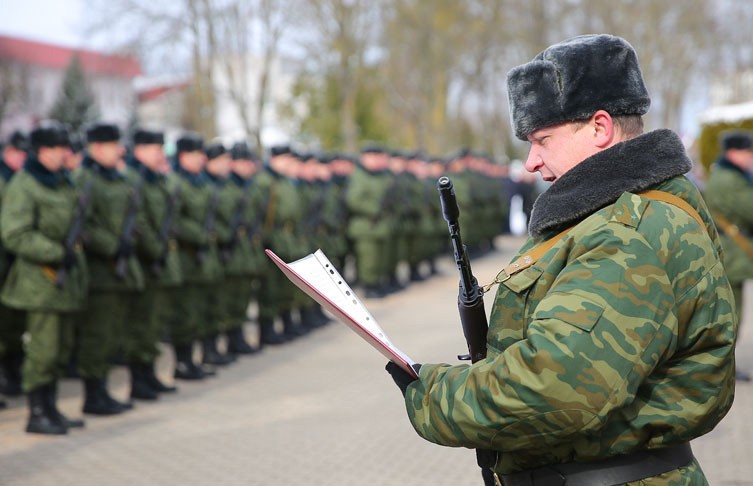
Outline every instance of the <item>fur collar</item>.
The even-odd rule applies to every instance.
[[[625,192],[638,192],[688,172],[691,168],[691,163],[678,136],[670,130],[663,129],[647,133],[620,143],[586,159],[557,180],[535,201],[529,226],[529,232],[533,238],[541,236],[547,231],[574,224],[600,209],[614,202]]]

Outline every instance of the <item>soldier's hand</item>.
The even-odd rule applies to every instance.
[[[400,389],[404,397],[407,388],[416,378],[409,374],[397,365],[390,361],[385,368],[387,372],[391,375],[394,381]],[[412,365],[418,374],[421,365],[419,364]]]

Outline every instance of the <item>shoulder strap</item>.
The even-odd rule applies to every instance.
[[[750,258],[753,258],[753,246],[749,240],[740,232],[739,228],[728,220],[728,219],[718,212],[714,212],[712,215],[715,221],[724,234],[728,235],[738,247],[742,249]]]
[[[506,266],[498,273],[493,282],[482,287],[484,293],[488,292],[494,285],[504,282],[517,273],[533,265],[547,252],[577,225],[573,225],[551,238],[537,245],[527,252]],[[637,194],[644,197],[673,205],[683,210],[691,216],[705,230],[706,226],[699,213],[686,201],[678,196],[664,191],[654,190],[648,190]],[[750,248],[750,255],[753,256],[753,247],[746,241]],[[738,230],[738,236],[741,237]],[[730,232],[730,236],[734,237]]]

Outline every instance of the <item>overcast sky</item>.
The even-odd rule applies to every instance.
[[[0,34],[18,36],[48,42],[65,44],[69,46],[84,47],[83,37],[81,31],[82,0],[11,0],[4,3],[0,17]]]

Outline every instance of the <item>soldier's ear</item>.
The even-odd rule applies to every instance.
[[[593,142],[596,147],[601,150],[608,148],[615,143],[616,135],[617,135],[612,117],[609,113],[603,110],[598,110],[590,119],[587,129],[593,131]]]

